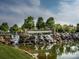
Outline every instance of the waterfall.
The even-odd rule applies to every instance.
[[[43,35],[40,35],[40,39],[42,39],[44,41]]]
[[[52,39],[51,35],[45,35],[46,40],[48,40],[50,44],[50,42],[53,42],[53,37]]]
[[[14,43],[13,44],[16,48],[19,41],[19,35],[15,34],[17,35],[12,35],[12,40],[10,41]]]
[[[53,42],[53,37],[52,39],[51,35],[48,35],[48,36],[50,40],[50,42]]]
[[[38,38],[36,34],[35,37],[35,43],[37,43]]]

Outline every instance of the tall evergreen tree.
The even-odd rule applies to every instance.
[[[66,24],[64,24],[63,27],[63,31],[65,32],[69,32],[69,26]]]
[[[0,30],[5,31],[5,32],[9,30],[9,27],[7,22],[3,22],[0,27]]]
[[[46,25],[48,29],[54,29],[55,23],[54,18],[53,17],[49,17],[46,22]]]
[[[22,28],[30,29],[34,29],[35,24],[34,26],[34,24],[33,17],[29,16],[26,20],[25,18],[24,25],[23,23]]]
[[[15,33],[18,32],[19,27],[17,26],[19,25],[15,24],[11,27],[10,26],[10,31],[11,33]]]
[[[79,24],[78,22],[76,32],[79,32]]]
[[[36,25],[37,29],[42,30],[46,29],[45,28],[45,23],[42,17],[39,17],[37,22]]]
[[[58,32],[63,32],[63,29],[61,25],[59,24],[55,24],[55,31]]]

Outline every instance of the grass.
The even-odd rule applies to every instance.
[[[24,52],[14,48],[6,45],[0,44],[0,59],[33,59],[31,56],[25,53]]]

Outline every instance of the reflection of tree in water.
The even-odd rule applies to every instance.
[[[65,51],[64,50],[63,44],[57,45],[57,44],[53,46],[49,51],[49,53],[47,57],[46,56],[45,52],[47,51],[43,50],[41,51],[40,49],[39,52],[38,59],[57,59],[57,55],[63,55],[61,54]]]
[[[65,45],[61,44],[60,43],[58,51],[58,55],[62,55],[63,52],[64,54],[64,46]]]
[[[39,51],[38,54],[37,58],[38,56],[38,59],[46,59],[46,56],[45,51]]]
[[[45,47],[47,46],[43,45],[38,45],[38,57],[37,55],[38,59],[46,59],[46,56],[45,51],[46,53]],[[43,48],[43,49],[42,50],[42,48]]]
[[[78,43],[77,45],[73,43],[66,44],[62,43],[57,44],[53,45],[53,47],[52,48],[47,50],[47,52],[49,52],[48,56],[46,58],[46,53],[45,55],[46,51],[44,48],[43,51],[42,50],[39,54],[39,59],[57,59],[58,54],[60,57],[64,52],[66,54],[71,53],[75,53],[75,52],[79,50],[77,48],[76,50]],[[73,50],[73,48],[74,48],[74,49]]]
[[[66,45],[66,48],[65,53],[74,53],[79,50],[75,49],[79,47],[76,46],[76,43],[71,43],[70,45],[70,43]]]
[[[57,45],[54,45],[49,52],[51,53],[48,55],[48,59],[57,59],[57,47],[58,49]]]
[[[54,45],[49,51],[49,53],[47,57],[46,56],[46,51],[44,50],[39,50],[38,55],[38,59],[57,59],[57,50],[58,46],[56,45]]]
[[[55,45],[51,48],[50,53],[48,56],[48,59],[57,59],[57,55],[62,55],[63,52],[64,54],[64,44],[57,44]]]

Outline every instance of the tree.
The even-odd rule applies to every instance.
[[[5,31],[5,32],[9,30],[9,27],[7,22],[3,22],[0,27],[0,30]]]
[[[11,33],[15,33],[18,32],[19,27],[17,26],[19,25],[15,24],[11,27],[10,26],[10,31]]]
[[[63,30],[64,32],[73,33],[76,31],[75,27],[72,25],[65,25],[67,24],[63,25]]]
[[[37,22],[36,25],[37,29],[44,30],[45,28],[45,23],[42,17],[39,17]]]
[[[76,30],[75,26],[71,25],[69,25],[69,32],[72,33],[76,32]]]
[[[55,31],[58,32],[63,32],[63,29],[61,25],[59,24],[55,24]]]
[[[26,20],[25,18],[24,24],[22,25],[22,29],[26,28],[27,29],[34,29],[34,24],[33,17],[29,16]]]
[[[46,22],[46,24],[47,28],[52,29],[54,29],[54,26],[55,22],[53,17],[49,17]]]
[[[79,32],[79,24],[78,22],[76,32]]]
[[[69,26],[66,24],[64,24],[63,27],[63,31],[65,32],[69,32]]]

